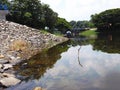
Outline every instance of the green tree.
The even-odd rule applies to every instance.
[[[46,26],[50,28],[52,31],[52,28],[56,27],[55,26],[56,21],[57,23],[58,14],[52,10],[49,6],[50,5],[45,4],[41,4],[40,0],[12,0],[11,3],[11,9],[10,13],[7,17],[8,20],[13,21],[18,23],[27,25],[34,28],[41,28],[39,29],[43,28],[42,29]]]
[[[54,28],[56,23],[57,23],[58,14],[52,10],[49,6],[50,5],[44,4],[42,6],[43,14],[43,18],[45,25],[45,26],[49,27],[50,30],[54,30],[52,29]]]
[[[78,22],[74,21],[70,21],[70,26],[71,24],[72,28],[76,27],[76,23]]]
[[[6,4],[10,1],[7,0],[0,0],[0,4]]]
[[[73,29],[74,28],[89,28],[87,27],[93,28],[94,26],[94,25],[91,21],[87,21],[83,20],[85,21],[71,21],[70,23]]]
[[[67,32],[66,31],[71,29],[71,26],[69,22],[67,22],[64,18],[60,18],[60,16],[57,20],[56,26],[55,27],[60,31],[63,33]]]
[[[95,28],[94,22],[93,24],[90,20],[88,23],[88,26],[91,28]]]
[[[107,30],[115,30],[116,28],[120,28],[120,8],[116,8],[118,9],[112,9],[104,11],[98,14],[93,15],[91,16],[91,20],[99,30],[104,30],[102,29]]]
[[[42,21],[41,23],[42,19],[41,21],[42,17],[42,6],[40,1],[38,0],[12,0],[11,2],[11,6],[10,15],[6,16],[9,18],[7,18],[8,20],[23,24],[25,24],[32,27],[36,28],[40,28],[41,26]]]

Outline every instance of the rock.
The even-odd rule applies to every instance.
[[[8,60],[0,59],[0,64],[5,64],[9,62]]]
[[[1,65],[0,63],[0,71],[1,73],[4,72],[3,67],[2,63]]]
[[[3,68],[3,64],[0,64],[0,69]]]
[[[23,59],[17,58],[13,60],[9,60],[10,64],[15,65],[18,63],[19,63],[24,60],[21,60]]]
[[[40,87],[36,87],[32,90],[42,90],[42,88]]]
[[[3,73],[4,71],[4,69],[0,69],[0,73]]]
[[[7,56],[9,56],[11,60],[17,60],[17,58],[13,56],[9,55]]]
[[[2,78],[0,81],[0,82],[2,85],[7,87],[15,85],[21,82],[22,81],[14,77],[4,77],[6,78]]]
[[[3,75],[2,73],[3,77],[15,77],[15,75],[7,73],[3,73]]]
[[[4,55],[0,54],[0,58],[4,58]]]
[[[9,69],[13,67],[11,64],[3,64],[3,69],[5,70]]]

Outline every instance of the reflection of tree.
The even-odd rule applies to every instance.
[[[94,47],[93,46],[94,50],[100,50],[104,52],[111,53],[120,53],[120,38],[119,34],[99,34],[97,39],[95,40]]]
[[[69,45],[74,46],[80,45],[79,46],[81,47],[78,49],[78,62],[81,67],[83,67],[83,66],[80,61],[80,55],[79,57],[80,50],[83,45],[94,44],[95,39],[93,38],[91,38],[83,36],[78,36],[80,37],[76,37],[72,38],[69,42]]]
[[[80,48],[78,50],[78,62],[81,67],[83,67],[83,66],[80,62],[79,51],[80,53],[81,45]]]
[[[16,66],[15,67],[15,71],[17,71],[17,75],[18,74],[23,77],[26,77],[25,80],[38,79],[42,76],[43,76],[47,69],[54,67],[54,65],[57,61],[57,60],[61,58],[61,53],[67,51],[68,48],[66,43],[65,43],[61,45],[58,45],[52,48],[47,51],[45,51],[33,57],[29,60],[23,62]]]
[[[96,39],[94,39],[87,37],[83,36],[79,36],[79,37],[72,38],[70,42],[69,43],[73,46],[80,45],[84,45],[93,44],[95,40]]]

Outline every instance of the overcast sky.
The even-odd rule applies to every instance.
[[[58,16],[64,18],[69,21],[74,20],[78,21],[79,20],[90,20],[90,17],[92,14],[99,13],[102,11],[109,9],[116,8],[120,8],[120,0],[42,0],[40,1],[46,4],[49,4],[52,9],[60,15]]]

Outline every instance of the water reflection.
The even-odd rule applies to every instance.
[[[41,86],[47,89],[48,90],[120,90],[119,84],[120,82],[120,55],[119,53],[120,47],[117,46],[120,45],[120,38],[116,38],[114,35],[110,36],[102,35],[103,36],[98,35],[98,37],[94,39],[92,37],[92,39],[84,37],[76,38],[64,44],[59,45],[47,51],[35,56],[28,61],[26,61],[15,67],[15,71],[16,70],[18,75],[22,76],[22,80],[23,80],[20,84],[13,87],[8,88],[7,90],[31,90],[36,86]]]
[[[83,66],[80,61],[80,55],[79,57],[81,46],[80,47],[78,50],[78,62],[81,67],[83,67]]]
[[[96,37],[92,38],[87,37],[83,36],[79,36],[81,37],[73,38],[72,37],[71,41],[69,41],[69,44],[73,46],[81,45],[79,46],[84,45],[92,44],[93,45],[96,39]]]
[[[109,73],[107,74],[103,77],[96,81],[96,86],[100,88],[102,89],[100,90],[119,90],[120,88],[120,84],[119,86],[120,80],[120,72],[111,72],[113,73]]]
[[[17,74],[22,75],[22,79],[26,80],[26,81],[34,79],[38,79],[42,77],[46,71],[46,70],[54,67],[54,65],[57,61],[58,60],[61,58],[61,53],[67,51],[68,47],[66,43],[65,43],[61,45],[59,45],[57,46],[52,48],[47,51],[45,51],[33,57],[29,60],[25,61],[14,67],[17,72]]]
[[[105,34],[101,33],[99,34],[98,35],[98,36],[94,43],[94,50],[100,50],[104,52],[111,53],[120,53],[120,37],[119,33],[115,34],[117,33],[111,34]]]

